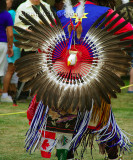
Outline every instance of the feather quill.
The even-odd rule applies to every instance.
[[[54,93],[58,91],[59,92],[58,90],[54,90],[57,88],[54,86],[58,85],[54,82],[53,82],[50,88],[52,89],[49,90],[48,97],[48,102],[47,103],[50,108],[54,106],[53,98],[56,94]]]
[[[83,86],[80,87],[79,100],[79,108],[80,112],[81,112],[85,111],[86,107],[86,103],[84,94],[85,92],[85,90]]]
[[[90,111],[92,106],[92,97],[90,91],[90,89],[86,87],[86,84],[83,85],[85,91],[84,95],[85,94],[86,108],[86,110]]]
[[[51,6],[50,8],[54,17],[56,21],[56,25],[60,27],[61,29],[62,27],[62,25],[59,18]]]
[[[48,84],[47,82],[43,85],[45,86],[43,92],[41,93],[42,97],[42,98],[44,105],[48,105],[48,98],[49,92],[51,88],[53,85],[53,81],[52,80],[48,80]],[[49,107],[51,107],[50,105]]]
[[[103,77],[105,76],[101,76],[103,75],[99,73],[97,77],[97,79],[99,82],[99,84],[100,82],[102,86],[106,92],[107,93],[112,97],[115,98],[117,98],[116,93],[112,88],[109,84],[108,86],[109,82]]]
[[[40,80],[40,78],[42,74],[37,74],[37,76],[27,82],[24,86],[23,90],[26,91],[30,90],[32,87],[33,89],[33,87],[36,83],[39,78]]]
[[[36,82],[31,90],[31,96],[35,95],[38,91],[40,89],[38,88],[42,88],[42,84],[45,83],[46,79],[47,81],[46,77],[47,79],[47,74],[45,73],[43,73],[43,75],[42,73],[38,79],[36,79]],[[37,96],[38,96],[38,95],[37,94]],[[41,95],[40,94],[40,96],[41,96]],[[41,98],[40,99],[41,101]]]
[[[21,16],[19,16],[19,18],[22,22],[23,23],[26,25],[30,25],[28,26],[32,25],[28,20]]]
[[[53,26],[55,27],[51,27],[52,31],[54,29],[55,32],[59,32],[62,36],[62,33],[58,27],[57,26],[54,20],[52,13],[50,14],[46,7],[41,3],[41,5],[40,3],[42,10],[43,8],[44,13],[46,14],[52,25]],[[64,36],[64,31],[63,34]],[[62,31],[63,31],[63,30],[62,29]]]
[[[88,85],[87,83],[87,87],[90,92],[92,96],[92,100],[93,99],[95,104],[98,104],[96,105],[100,107],[101,105],[101,101],[100,96],[101,96],[98,90],[96,85],[95,85],[93,80],[91,80],[91,81]]]
[[[26,19],[28,19],[30,22],[31,23],[36,26],[43,29],[45,28],[39,23],[37,22],[39,21],[37,21],[27,13],[23,11],[22,12],[22,13]]]
[[[69,96],[67,100],[67,103],[64,103],[63,105],[64,109],[63,107],[64,111],[66,111],[67,112],[71,107],[72,102],[75,97],[74,96],[74,86],[70,86],[70,91],[68,96]]]
[[[57,109],[59,109],[58,106],[59,99],[63,92],[64,88],[64,86],[60,86],[60,85],[58,82],[55,87],[55,92],[53,94],[53,99],[54,107]],[[57,91],[58,89],[58,93]]]
[[[101,94],[101,96],[109,105],[110,103],[110,99],[106,91],[102,85],[100,84],[102,83],[100,83],[95,79],[93,80],[98,89]]]
[[[66,100],[69,98],[70,91],[70,87],[68,87],[65,89],[64,90],[60,98],[59,97],[58,108],[62,110],[63,108],[65,110],[64,104],[66,104]]]
[[[72,111],[75,111],[77,109],[79,101],[79,97],[80,91],[79,86],[75,86],[74,91],[74,96],[71,107],[72,107]]]
[[[16,42],[14,43],[16,47],[26,49],[30,49],[28,50],[34,51],[38,49],[39,48],[37,44],[35,44],[37,45],[33,47],[32,45],[28,44],[24,44],[20,42]]]

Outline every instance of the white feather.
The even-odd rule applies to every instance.
[[[74,11],[70,0],[66,0],[64,1],[65,11],[65,17],[68,18],[72,18],[74,15]]]
[[[122,0],[122,4],[128,3],[130,1],[128,0]]]
[[[82,16],[84,15],[84,12],[85,8],[84,3],[85,5],[84,0],[80,0],[80,2],[79,0],[80,4],[77,8],[76,12],[79,19],[83,17]]]

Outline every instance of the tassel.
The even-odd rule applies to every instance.
[[[82,32],[82,25],[80,21],[76,27],[77,38],[80,39]]]
[[[68,26],[69,37],[70,37],[72,30],[72,25],[71,24],[69,25]]]

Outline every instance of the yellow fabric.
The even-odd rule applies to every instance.
[[[101,107],[99,107],[96,105],[93,106],[93,108],[91,118],[89,125],[89,126],[93,126],[96,127],[99,123],[103,124],[100,126],[101,128],[106,125],[109,119],[110,113],[111,105],[106,103],[104,100],[102,100],[101,105]]]

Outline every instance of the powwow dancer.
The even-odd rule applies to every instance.
[[[122,17],[124,13],[118,15],[117,12],[107,7],[99,6],[89,1],[81,1],[78,5],[73,8],[69,0],[65,0],[65,10],[59,11],[57,15],[53,12],[52,16],[41,3],[41,7],[47,16],[47,20],[33,5],[33,9],[40,19],[40,23],[39,23],[29,15],[23,12],[25,19],[21,18],[24,23],[29,25],[30,32],[27,31],[18,27],[14,27],[20,35],[15,35],[15,38],[20,41],[15,43],[17,47],[28,49],[39,49],[39,53],[25,56],[16,61],[16,70],[21,81],[26,83],[25,90],[31,89],[31,96],[35,95],[31,103],[27,112],[28,119],[32,121],[26,135],[26,146],[27,151],[33,152],[37,147],[41,147],[41,153],[44,158],[50,158],[52,150],[56,145],[58,159],[61,160],[70,159],[74,158],[74,153],[80,144],[84,144],[81,153],[81,159],[89,141],[93,142],[94,136],[96,136],[100,151],[103,154],[107,153],[109,159],[118,159],[119,154],[118,149],[120,149],[120,153],[130,149],[131,143],[126,135],[120,129],[116,122],[112,112],[110,99],[111,97],[116,98],[116,93],[120,93],[120,86],[124,85],[123,81],[117,76],[117,72],[126,73],[128,68],[131,64],[131,57],[127,55],[126,56],[124,51],[131,50],[131,45],[133,41],[133,35],[132,26],[128,23],[129,19],[125,21]],[[110,8],[115,1],[111,1]],[[105,1],[97,1],[108,3]],[[119,6],[118,12],[121,8]]]

